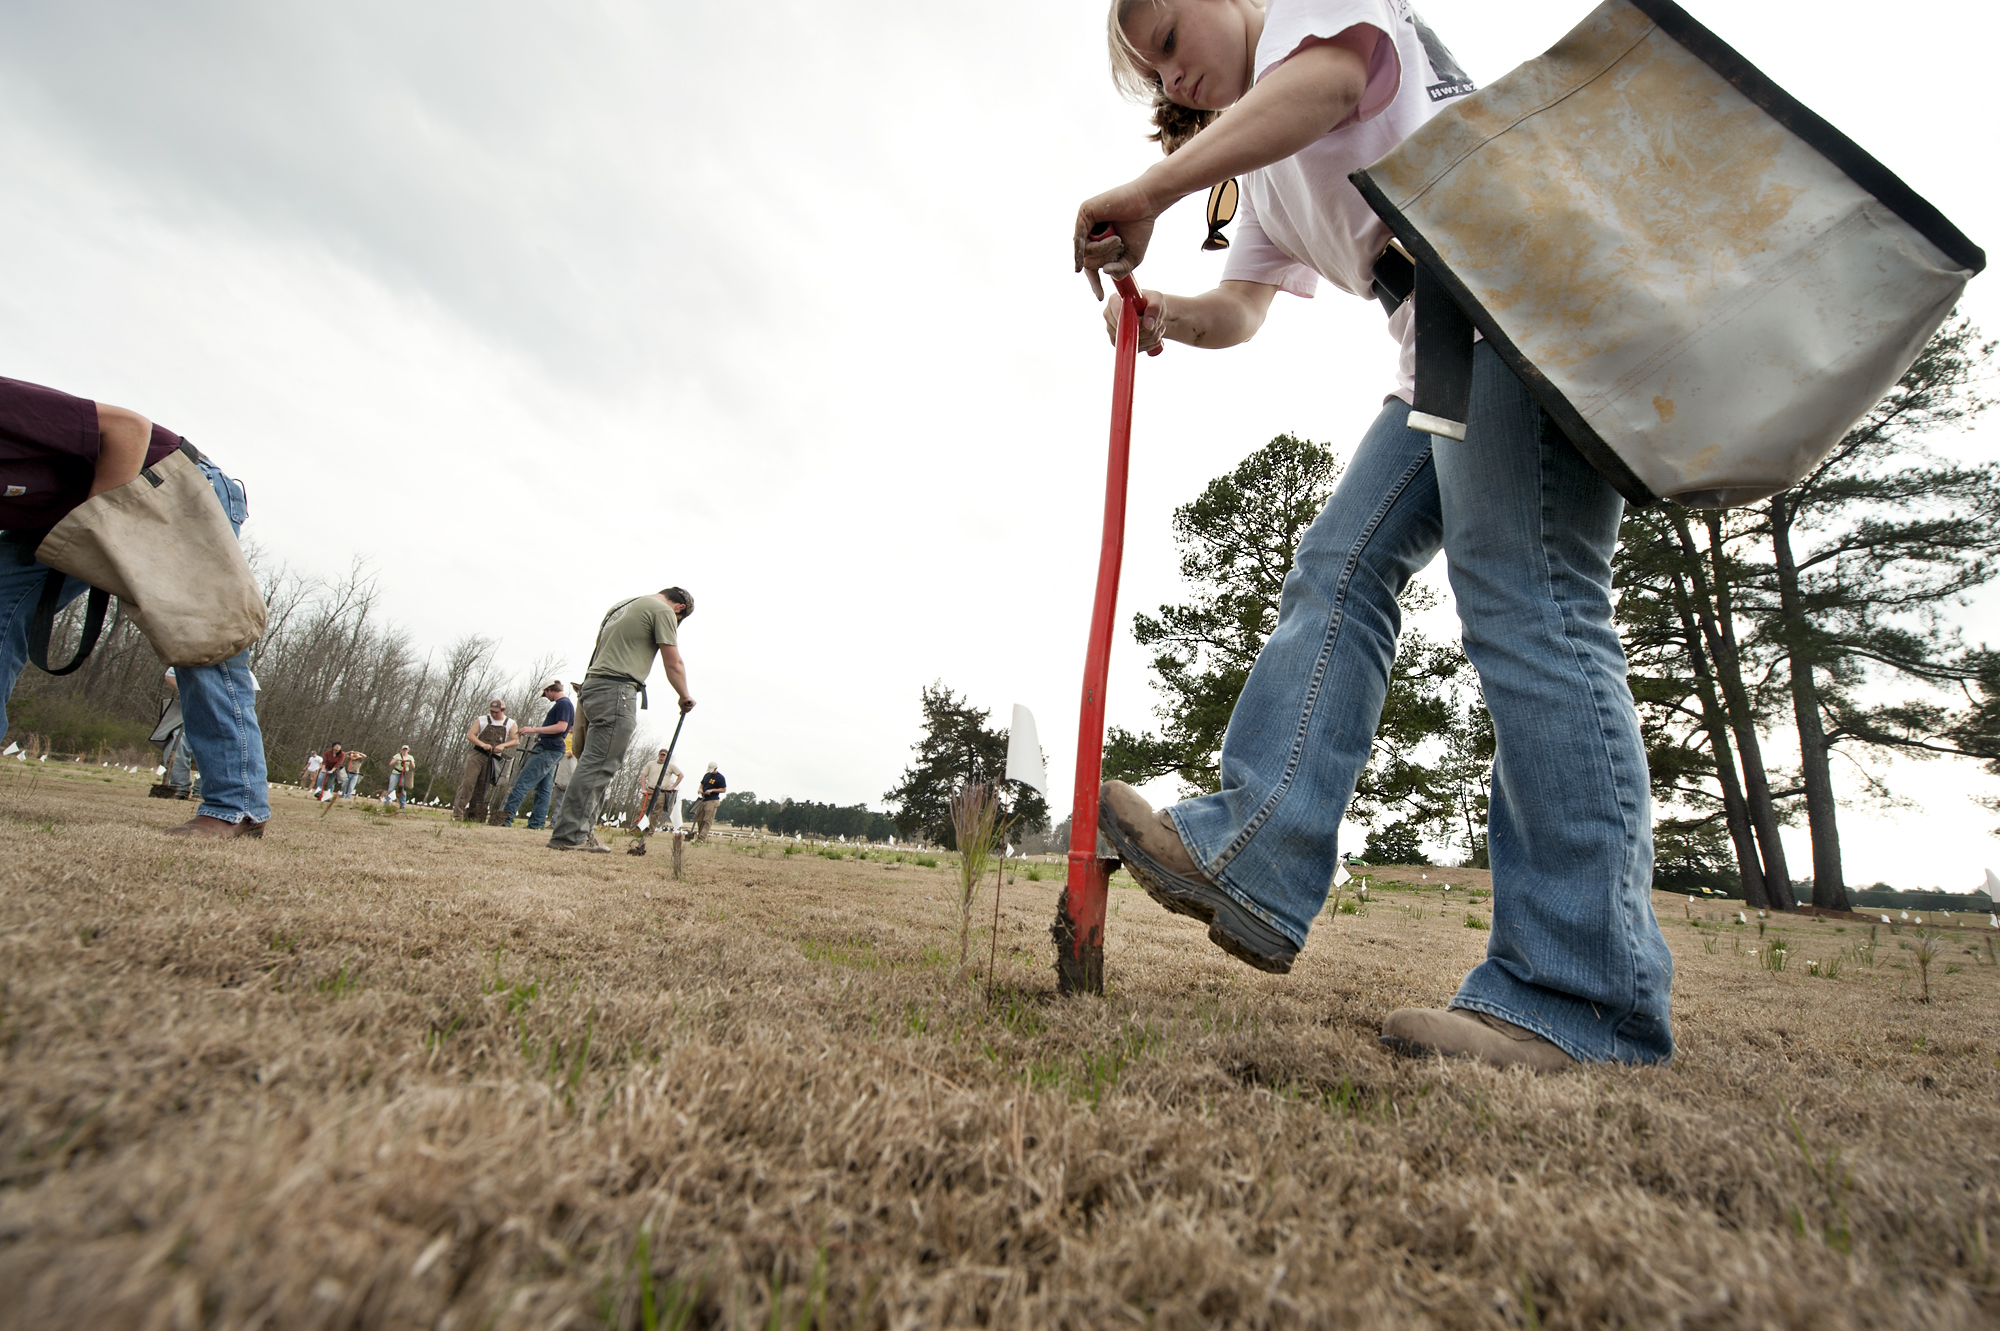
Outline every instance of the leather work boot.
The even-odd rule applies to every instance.
[[[199,815],[187,822],[164,830],[165,835],[218,840],[248,837],[261,839],[268,822],[254,822],[247,820],[232,822],[204,815]]]
[[[1525,1067],[1536,1072],[1556,1072],[1577,1066],[1577,1061],[1554,1043],[1526,1029],[1486,1013],[1463,1009],[1436,1010],[1411,1008],[1393,1011],[1384,1023],[1379,1042],[1404,1056],[1427,1057],[1434,1054],[1475,1060],[1497,1067]]]
[[[1257,969],[1279,974],[1288,972],[1298,951],[1291,941],[1212,883],[1194,863],[1168,813],[1154,811],[1132,786],[1116,780],[1104,783],[1100,791],[1100,830],[1117,850],[1124,864],[1150,896],[1167,910],[1208,923],[1210,940],[1224,951]]]

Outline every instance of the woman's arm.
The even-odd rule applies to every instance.
[[[1148,351],[1168,339],[1203,348],[1230,347],[1249,340],[1260,329],[1279,287],[1269,284],[1238,280],[1225,280],[1215,289],[1197,296],[1170,296],[1151,290],[1141,292],[1145,302],[1140,324],[1139,351]],[[1124,302],[1115,298],[1104,303],[1107,332],[1115,344]]]
[[[1115,278],[1127,275],[1142,261],[1157,216],[1180,199],[1230,178],[1285,159],[1331,131],[1357,108],[1366,89],[1368,60],[1381,34],[1372,26],[1359,25],[1328,41],[1303,48],[1263,78],[1232,107],[1186,145],[1132,181],[1085,201],[1078,211],[1073,241],[1076,269],[1087,273],[1094,291],[1102,298],[1098,269]],[[1116,231],[1094,241],[1089,237],[1093,226],[1111,222]]]

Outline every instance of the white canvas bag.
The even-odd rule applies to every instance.
[[[1418,385],[1412,427],[1463,439],[1471,323],[1486,337],[1574,444],[1631,501],[1729,507],[1782,491],[1808,471],[1909,367],[1985,260],[1983,252],[1898,178],[1668,0],[1607,0],[1554,47],[1475,95],[1456,100],[1353,182],[1417,261]]]
[[[168,666],[197,667],[227,661],[263,636],[268,610],[232,527],[207,477],[197,467],[193,447],[183,443],[178,450],[141,470],[138,478],[85,501],[61,520],[38,545],[34,558],[49,568],[78,578],[93,587],[82,650],[64,671],[76,668],[94,643],[106,595],[118,597],[122,609]],[[46,670],[47,616],[54,611],[54,597],[46,591],[30,638],[40,638],[40,665]]]

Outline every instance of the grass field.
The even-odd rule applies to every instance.
[[[1465,870],[1447,895],[1409,869],[1320,924],[1289,978],[1245,970],[1127,884],[1112,892],[1105,999],[1056,999],[1048,928],[1060,883],[1054,866],[1003,890],[995,987],[958,971],[948,859],[937,867],[724,844],[691,848],[679,883],[666,857],[554,855],[533,834],[317,805],[286,790],[264,841],[189,846],[156,834],[189,807],[143,799],[143,778],[103,769],[8,762],[0,780],[0,1325],[30,1327],[1195,1327],[1974,1326],[2000,1319],[2000,971],[1982,928],[1924,934],[1822,922],[1736,923],[1734,911],[1654,898],[1676,956],[1678,1059],[1665,1069],[1594,1068],[1547,1078],[1387,1057],[1374,1038],[1389,1008],[1443,1002],[1485,946],[1489,903]]]

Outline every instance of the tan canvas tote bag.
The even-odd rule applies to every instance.
[[[209,666],[231,658],[263,636],[268,609],[230,523],[207,477],[198,469],[194,447],[183,442],[179,450],[146,468],[133,481],[85,501],[58,523],[36,548],[38,562],[88,583],[96,592],[112,595],[166,664],[178,667]],[[102,598],[94,594],[91,618],[101,620]],[[82,659],[95,635],[88,625]]]
[[[1464,439],[1472,326],[1485,336],[1582,453],[1635,504],[1668,497],[1696,507],[1747,504],[1786,488],[1806,473],[1910,366],[1986,258],[1960,231],[1879,162],[1787,94],[1670,0],[1608,0],[1553,48],[1478,93],[1455,101],[1382,159],[1351,178],[1416,261],[1418,380],[1412,427]]]

